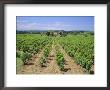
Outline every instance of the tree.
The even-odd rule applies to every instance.
[[[46,32],[46,35],[49,36],[50,34],[50,32]]]

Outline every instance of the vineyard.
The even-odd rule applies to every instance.
[[[93,74],[94,72],[94,35],[93,35],[86,33],[84,34],[76,34],[78,35],[69,34],[65,36],[51,36],[36,34],[17,34],[16,37],[16,73],[19,74],[58,74]]]

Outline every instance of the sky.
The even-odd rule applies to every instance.
[[[16,19],[16,29],[19,30],[24,30],[22,31],[27,30],[25,31],[30,30],[62,30],[69,31],[73,30],[74,31],[79,31],[77,30],[82,31],[94,31],[94,16],[17,16]]]

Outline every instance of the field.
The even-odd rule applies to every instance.
[[[94,35],[87,33],[79,34],[68,34],[64,36],[58,36],[60,35],[53,36],[38,34],[17,34],[16,37],[16,73],[19,74],[93,74],[94,72]]]

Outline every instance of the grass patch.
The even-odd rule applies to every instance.
[[[16,58],[16,71],[18,72],[21,68],[22,64],[23,66],[23,62],[20,58]]]

